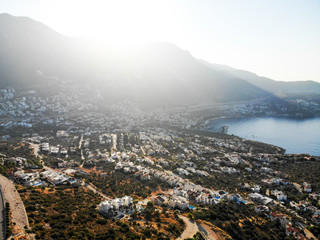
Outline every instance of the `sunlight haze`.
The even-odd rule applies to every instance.
[[[214,1],[206,0],[200,2],[191,0],[163,1],[149,1],[145,0],[131,1],[127,0],[113,1],[79,1],[71,0],[67,1],[29,0],[25,1],[11,0],[5,0],[0,3],[2,13],[6,12],[15,16],[26,16],[46,24],[58,32],[70,36],[78,36],[92,38],[99,38],[108,43],[117,44],[132,44],[156,41],[172,43],[188,51],[195,57],[214,63],[223,64],[248,71],[277,80],[287,81],[308,80],[320,81],[320,26],[320,2],[315,0],[303,1],[304,0],[265,1],[243,0]]]
[[[233,239],[268,239],[301,240],[320,239],[320,0],[78,0],[0,0],[0,212],[0,239],[37,239],[60,240],[70,239],[123,240],[168,239],[172,240]]]

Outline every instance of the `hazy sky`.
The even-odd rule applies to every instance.
[[[133,43],[152,41],[165,41],[173,43],[182,48],[190,51],[195,57],[204,59],[210,62],[229,65],[237,68],[251,71],[259,75],[265,76],[278,80],[290,81],[295,80],[311,80],[320,81],[320,0],[160,0],[156,1],[150,0],[100,0],[0,0],[0,11],[17,16],[27,16],[44,23],[57,31],[66,35],[77,36],[87,36],[103,38],[108,42]]]

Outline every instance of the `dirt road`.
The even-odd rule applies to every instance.
[[[192,238],[199,230],[199,229],[195,221],[191,221],[186,217],[182,215],[179,215],[179,219],[180,218],[185,222],[186,226],[185,230],[184,231],[179,238],[176,239],[178,240],[182,240],[186,238]]]
[[[203,237],[206,239],[214,240],[219,239],[217,235],[208,225],[191,220],[184,216],[183,215],[179,215],[179,219],[180,218],[185,222],[186,226],[185,230],[177,240],[182,240],[186,238],[192,238],[197,232],[201,232]]]

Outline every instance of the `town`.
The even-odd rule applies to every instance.
[[[320,104],[319,39],[320,1],[201,1],[128,1],[45,1],[41,0],[23,1],[2,0],[1,4],[0,23],[0,240],[202,240],[320,240]]]
[[[161,234],[162,238],[189,238],[198,233],[206,239],[235,237],[242,234],[247,238],[255,238],[263,233],[259,230],[246,236],[244,226],[236,232],[229,229],[235,220],[224,223],[225,219],[205,217],[205,209],[210,207],[212,211],[224,211],[217,209],[213,210],[217,205],[227,209],[231,203],[251,211],[251,220],[259,218],[261,222],[280,222],[281,228],[274,231],[274,235],[265,232],[266,237],[281,238],[312,239],[319,235],[319,200],[320,188],[317,173],[320,158],[303,154],[284,154],[285,150],[279,147],[227,135],[224,128],[220,132],[205,132],[207,120],[211,118],[249,116],[305,116],[319,111],[319,104],[310,100],[286,100],[276,104],[266,101],[262,103],[241,103],[210,106],[198,106],[167,110],[143,111],[130,101],[125,100],[117,104],[105,106],[98,103],[103,99],[99,92],[90,88],[74,90],[65,86],[56,86],[62,89],[58,95],[47,92],[42,95],[34,90],[23,92],[13,89],[0,89],[1,139],[0,146],[1,162],[0,169],[2,174],[14,181],[11,190],[17,189],[22,201],[12,201],[11,206],[21,204],[20,212],[14,213],[15,208],[11,208],[11,220],[7,222],[7,236],[24,233],[27,237],[45,238],[65,236],[66,232],[54,226],[55,218],[43,220],[43,212],[61,213],[56,208],[40,207],[50,195],[53,200],[61,190],[66,188],[69,199],[80,193],[97,204],[84,207],[90,210],[98,225],[109,223],[109,230],[117,227],[110,224],[131,223],[136,225],[125,226],[134,239],[139,239],[142,235],[148,238]],[[249,224],[245,215],[239,215],[238,221],[244,221],[252,228],[263,227],[258,224]],[[196,232],[188,232],[192,221],[197,221],[201,226],[196,228]],[[128,238],[121,233],[107,232],[110,236],[120,236]],[[70,217],[69,223],[75,221],[75,217]],[[19,215],[25,215],[24,220],[19,219]],[[152,221],[155,225],[146,225]],[[78,213],[84,219],[83,213]]]
[[[316,116],[320,113],[320,104],[319,99],[286,99],[275,104],[267,101],[264,102],[248,103],[221,104],[204,106],[188,106],[168,111],[165,109],[159,109],[155,111],[142,111],[132,102],[125,100],[117,104],[107,105],[101,104],[104,100],[99,90],[94,89],[88,85],[85,89],[72,87],[68,87],[62,84],[55,87],[61,90],[57,94],[51,93],[49,89],[42,93],[37,90],[31,90],[22,92],[12,88],[0,89],[0,128],[6,132],[14,129],[16,133],[32,132],[33,129],[39,131],[58,126],[66,128],[72,133],[76,129],[68,129],[79,125],[81,126],[86,125],[90,128],[82,130],[88,132],[101,132],[106,129],[117,129],[126,131],[138,127],[147,122],[152,122],[152,124],[167,124],[181,128],[198,128],[205,127],[205,120],[214,117],[237,117],[268,116],[291,116],[295,117]],[[7,138],[9,135],[2,135],[2,138]]]
[[[278,147],[223,134],[206,132],[199,130],[177,129],[177,126],[161,127],[140,127],[140,129],[104,129],[100,126],[89,127],[81,122],[82,126],[76,127],[71,125],[47,134],[35,133],[24,133],[22,138],[8,138],[1,143],[2,168],[4,174],[13,179],[18,186],[25,203],[28,216],[34,216],[34,209],[29,206],[31,197],[25,199],[26,190],[32,188],[41,189],[65,187],[85,188],[99,195],[100,202],[94,208],[104,219],[139,222],[144,220],[153,221],[152,217],[147,214],[151,208],[160,211],[167,208],[169,212],[177,214],[185,221],[197,218],[206,207],[224,204],[230,202],[248,207],[270,221],[279,221],[286,236],[292,236],[297,239],[316,239],[312,232],[317,233],[315,229],[320,224],[319,209],[320,186],[315,172],[312,181],[312,172],[303,179],[294,178],[284,167],[293,163],[305,166],[312,164],[319,166],[319,157],[298,154],[292,155],[284,154],[284,150]],[[31,223],[26,231],[37,235],[45,234],[46,229],[37,229],[36,221]],[[27,154],[9,151],[7,145],[13,141],[16,149],[23,147]],[[163,235],[170,238],[179,236],[183,230],[183,224],[175,236],[168,232]],[[162,231],[161,221],[159,217],[157,231]],[[207,231],[201,235],[210,239],[210,232]],[[185,220],[183,214],[189,215]],[[14,233],[15,224],[11,227]],[[149,231],[147,236],[153,236]],[[219,225],[223,232],[223,225]]]

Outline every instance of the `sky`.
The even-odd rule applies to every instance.
[[[320,82],[320,0],[159,0],[28,0],[0,0],[0,12],[18,16],[27,16],[43,23],[60,33],[70,36],[77,36],[95,38],[101,38],[110,43],[133,44],[143,42],[163,41],[172,43],[183,49],[188,50],[194,57],[203,59],[213,63],[228,65],[238,69],[248,70],[259,75],[282,81],[313,80]]]

